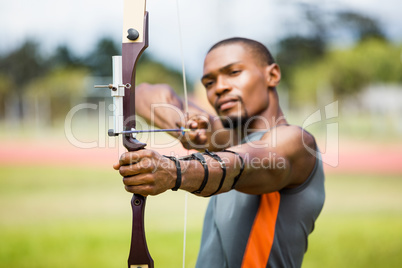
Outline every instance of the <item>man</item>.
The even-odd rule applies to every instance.
[[[182,189],[200,196],[212,196],[206,213],[197,267],[300,267],[307,247],[307,236],[311,233],[324,202],[324,178],[321,159],[313,136],[299,127],[288,124],[281,110],[276,89],[281,77],[280,70],[267,49],[257,41],[241,38],[232,38],[220,42],[212,47],[205,58],[202,81],[209,101],[214,107],[219,118],[203,111],[194,105],[190,106],[191,117],[187,124],[194,130],[182,139],[184,146],[206,152],[180,158],[162,156],[155,151],[145,150],[123,154],[119,163],[114,166],[124,178],[124,183],[127,191],[144,195],[157,195],[169,189]],[[182,110],[183,104],[176,94],[166,85],[141,85],[136,94],[143,94],[141,103],[137,104],[137,112],[147,120],[151,118],[150,104],[142,100],[147,99],[155,103],[170,103]],[[168,109],[157,109],[154,122],[160,128],[170,128],[182,125],[176,113]],[[310,154],[314,150],[316,155]]]

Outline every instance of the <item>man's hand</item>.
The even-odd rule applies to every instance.
[[[174,187],[176,179],[176,168],[173,162],[169,159],[162,156],[155,151],[143,149],[138,151],[124,153],[120,158],[119,163],[113,164],[113,169],[118,170],[123,177],[123,182],[127,191],[133,193],[140,194],[145,196],[150,195],[156,195],[165,192],[165,191]]]
[[[185,127],[186,128],[191,129],[191,131],[185,133],[185,135],[180,138],[182,145],[187,149],[196,149],[205,148],[205,144],[209,141],[208,133],[209,135],[211,131],[211,128],[208,115],[206,114],[204,115],[198,114],[190,117]],[[182,127],[178,122],[177,126]]]

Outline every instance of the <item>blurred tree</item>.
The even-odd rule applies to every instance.
[[[169,84],[179,92],[182,87],[181,77],[181,73],[151,58],[146,50],[139,59],[136,75],[136,84],[144,82],[151,83],[165,83]],[[111,38],[103,38],[98,43],[94,50],[88,55],[83,63],[89,67],[92,75],[99,76],[112,76],[112,56],[120,55],[120,52],[116,43],[115,44]]]
[[[327,45],[328,26],[327,26],[323,10],[318,6],[305,3],[299,3],[298,6],[303,18],[302,23],[297,22],[291,32],[296,32],[285,37],[277,43],[278,50],[276,57],[277,61],[281,68],[282,72],[282,85],[283,85],[289,88],[290,79],[293,75],[294,70],[297,66],[308,63],[312,63],[318,60],[326,53]]]
[[[58,46],[51,56],[45,57],[40,53],[39,44],[31,40],[27,40],[19,47],[6,55],[0,57],[0,117],[7,115],[9,122],[14,121],[35,113],[35,111],[42,110],[43,118],[64,116],[66,111],[68,111],[67,107],[71,107],[73,100],[85,94],[84,77],[90,75],[112,77],[112,56],[120,54],[118,46],[109,38],[102,38],[97,44],[93,51],[83,57],[78,57],[65,45]],[[138,68],[137,83],[143,82],[156,83],[167,83],[181,93],[182,79],[180,73],[157,61],[144,54],[140,59],[141,68]],[[35,104],[29,104],[30,100]]]
[[[85,57],[83,63],[89,67],[92,74],[96,76],[112,76],[112,56],[120,55],[120,50],[115,42],[110,38],[106,37],[99,40],[99,41],[92,52],[88,53],[90,54]]]
[[[4,119],[4,115],[3,110],[4,112],[6,108],[6,104],[5,102],[7,98],[8,95],[10,95],[10,91],[12,91],[15,86],[13,83],[13,82],[10,77],[9,77],[4,74],[0,73],[0,119]]]
[[[0,74],[6,77],[7,81],[7,85],[13,87],[8,87],[6,92],[2,96],[4,111],[8,118],[7,120],[11,122],[17,120],[22,117],[23,111],[22,100],[26,85],[36,78],[45,74],[48,69],[46,61],[42,56],[39,50],[39,45],[32,40],[26,40],[21,46],[12,51],[7,55],[0,58]]]
[[[16,86],[15,91],[19,93],[23,90],[23,86],[30,82],[31,80],[40,76],[44,74],[48,70],[47,65],[45,60],[40,53],[38,43],[31,40],[26,40],[22,45],[7,55],[1,58],[0,63],[0,72],[10,78]]]
[[[340,37],[350,36],[354,43],[363,42],[370,39],[375,39],[385,41],[387,40],[379,22],[377,20],[366,15],[351,11],[329,11],[322,7],[312,4],[302,3],[298,5],[299,11],[303,19],[295,18],[297,22],[291,32],[297,32],[283,38],[278,42],[276,58],[282,70],[282,85],[290,90],[294,90],[294,76],[301,73],[300,68],[310,68],[307,66],[316,65],[328,54],[328,49],[333,41],[339,43]],[[347,88],[361,88],[360,83],[364,83],[364,81],[359,81],[358,77],[365,77],[362,73],[354,69],[355,73],[349,73],[355,78],[347,80],[356,84]],[[346,71],[350,66],[344,66]],[[338,81],[335,77],[333,81]]]
[[[277,61],[281,68],[283,76],[283,82],[288,85],[289,81],[288,78],[292,76],[293,70],[298,66],[302,64],[309,63],[313,62],[319,59],[325,54],[326,50],[326,44],[324,39],[318,35],[312,37],[294,36],[290,36],[283,39],[278,43],[279,51],[276,56]]]
[[[365,39],[352,49],[341,51],[333,51],[326,60],[329,67],[331,65],[329,81],[336,94],[340,96],[351,95],[358,93],[366,86],[372,83],[398,83],[402,82],[402,69],[400,61],[400,52],[402,47],[383,42],[377,39]]]
[[[81,68],[61,68],[52,70],[46,75],[32,81],[26,88],[26,92],[25,97],[36,106],[36,110],[29,113],[31,114],[36,113],[37,121],[41,121],[43,125],[47,124],[49,125],[57,121],[57,119],[64,118],[67,113],[76,102],[82,99],[85,94],[86,78],[88,75],[88,70]],[[49,122],[43,122],[47,120]]]
[[[369,17],[365,15],[350,11],[342,11],[337,13],[337,22],[334,27],[341,27],[345,31],[347,31],[359,42],[365,41],[367,39],[371,39],[373,38],[381,40],[387,40],[386,36],[380,26],[380,23],[375,19]]]
[[[81,59],[74,55],[73,53],[68,46],[64,45],[59,45],[56,49],[53,55],[50,57],[49,62],[51,68],[57,68],[68,67],[72,68],[79,67],[83,67],[84,65],[81,60]]]
[[[341,98],[349,96],[354,96],[367,86],[374,83],[402,83],[402,66],[400,61],[402,45],[391,44],[375,38],[367,39],[350,48],[342,50],[332,50],[324,57],[319,61],[313,64],[307,64],[298,66],[295,70],[290,83],[294,91],[294,99],[299,101],[306,102],[316,99],[316,92],[324,87],[330,87],[334,92],[337,97]]]

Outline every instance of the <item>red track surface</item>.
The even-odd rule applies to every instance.
[[[0,142],[0,165],[16,164],[27,165],[52,165],[112,168],[112,164],[118,160],[119,153],[117,148],[97,148],[87,149],[77,148],[66,141],[50,141],[24,142],[12,140]],[[389,145],[346,141],[344,142],[340,141],[339,145],[340,149],[330,153],[323,153],[323,161],[329,163],[339,163],[335,166],[324,164],[325,169],[327,173],[372,174],[385,174],[383,175],[395,174],[402,175],[402,144]],[[162,154],[167,154],[174,153],[182,156],[188,152],[180,146],[176,146],[162,150],[157,150]]]

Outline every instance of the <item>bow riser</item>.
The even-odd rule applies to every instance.
[[[135,129],[136,124],[135,119],[135,82],[136,64],[139,58],[143,52],[148,46],[148,12],[145,12],[144,18],[143,29],[142,42],[131,42],[122,44],[122,57],[123,79],[123,84],[130,84],[132,87],[125,87],[125,95],[123,99],[123,110],[124,130],[131,130]],[[123,136],[123,143],[128,151],[135,151],[144,148],[146,144],[140,142],[134,138],[131,134],[127,134]]]
[[[124,5],[123,39],[122,48],[122,76],[123,84],[125,85],[123,101],[123,118],[124,130],[134,130],[136,125],[135,118],[135,83],[136,65],[139,58],[143,52],[148,46],[148,12],[145,11],[145,0],[125,0]],[[146,197],[134,193],[131,201],[132,211],[132,233],[130,249],[128,260],[128,268],[153,268],[154,264],[147,247],[144,225],[144,214]],[[134,138],[132,134],[125,134],[123,137],[123,144],[128,151],[136,151],[144,148],[146,144],[140,142]]]

